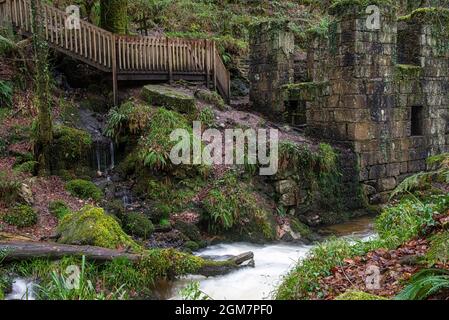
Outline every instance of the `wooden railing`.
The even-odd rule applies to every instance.
[[[202,80],[206,82],[208,86],[212,83],[219,92],[227,101],[230,97],[230,76],[220,57],[213,41],[201,40],[189,40],[177,38],[159,37],[127,36],[116,35],[85,21],[81,20],[76,28],[66,24],[70,17],[67,13],[44,3],[39,0],[0,0],[0,24],[9,23],[21,33],[28,36],[33,33],[31,1],[37,1],[43,22],[42,28],[46,40],[52,48],[71,56],[104,71],[113,73],[115,97],[117,86],[117,80],[138,80],[147,79],[164,80],[185,79]]]

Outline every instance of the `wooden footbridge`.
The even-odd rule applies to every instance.
[[[169,82],[177,80],[199,81],[216,90],[229,102],[230,96],[230,74],[224,65],[213,41],[205,40],[189,40],[177,38],[118,35],[107,31],[92,24],[82,20],[74,24],[69,24],[72,20],[69,14],[39,0],[0,0],[0,24],[9,24],[24,36],[29,36],[33,33],[32,12],[31,1],[38,1],[43,23],[43,33],[50,47],[62,53],[92,66],[102,71],[112,74],[114,97],[114,103],[118,104],[118,81],[133,81],[140,80],[165,81]]]

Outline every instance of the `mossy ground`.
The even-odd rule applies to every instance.
[[[388,300],[386,298],[367,293],[358,291],[349,291],[335,298],[335,300],[361,300],[365,301],[374,300]]]

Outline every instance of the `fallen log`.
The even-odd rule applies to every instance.
[[[110,261],[117,258],[127,258],[132,261],[136,261],[139,259],[139,255],[116,250],[109,249],[91,246],[87,246],[65,245],[47,242],[0,242],[0,252],[4,252],[4,262],[27,260],[38,258],[45,258],[53,260],[57,260],[67,256],[85,256],[87,260],[91,260],[101,262]]]
[[[36,242],[22,241],[0,242],[0,258],[3,257],[3,261],[7,262],[20,261],[41,258],[56,260],[69,256],[85,256],[87,260],[98,262],[104,262],[111,261],[118,258],[126,258],[131,261],[136,262],[143,257],[141,254],[135,254],[124,251],[115,250],[91,246],[86,246],[66,245],[48,242]],[[253,265],[254,253],[248,252],[235,256],[233,256],[223,261],[219,261],[204,259],[202,266],[194,273],[206,276],[214,276],[226,274],[236,269]],[[245,265],[243,264],[249,262]]]

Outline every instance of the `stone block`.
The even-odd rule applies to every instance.
[[[382,192],[383,191],[388,191],[393,190],[396,186],[397,185],[396,178],[392,177],[387,177],[389,178],[383,178],[379,180],[378,181],[378,190]]]

